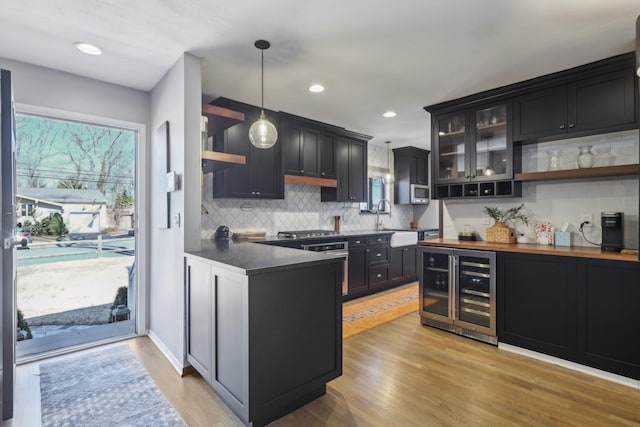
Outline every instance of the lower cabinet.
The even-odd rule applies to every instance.
[[[389,271],[388,279],[391,281],[404,281],[413,277],[417,278],[417,260],[416,256],[417,250],[417,246],[408,246],[404,247],[390,248]]]
[[[640,329],[640,263],[528,254],[499,253],[497,263],[498,335],[499,341],[575,362],[636,379],[640,379],[640,341],[637,337]]]
[[[374,292],[417,279],[417,246],[391,248],[389,244],[391,234],[385,234],[351,237],[348,242],[349,248],[348,298],[355,297]]]
[[[640,380],[640,263],[628,262],[598,261],[587,260],[580,263],[577,292],[578,322],[578,351],[582,359],[582,363]]]
[[[185,261],[185,276],[187,340],[187,360],[205,379],[215,392],[242,421],[246,425],[263,426],[302,405],[326,393],[326,383],[342,374],[342,282],[343,266],[341,260],[311,264],[287,266],[283,268],[245,274],[223,268],[197,256],[186,256]]]

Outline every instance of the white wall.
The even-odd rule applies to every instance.
[[[199,156],[199,121],[201,105],[200,59],[185,53],[151,91],[151,158],[155,158],[154,151],[166,148],[158,142],[156,130],[164,121],[169,121],[169,167],[183,177],[182,188],[171,193],[170,208],[171,228],[161,228],[156,217],[152,216],[150,226],[149,304],[150,312],[150,337],[180,373],[185,365],[184,272],[183,255],[188,234],[194,234],[193,227],[199,228],[199,221],[193,221],[195,200],[199,211],[199,165],[195,165]],[[151,189],[150,194],[155,194],[157,185],[164,189],[165,181],[154,179],[150,181]],[[157,177],[161,165],[150,164],[150,177]],[[151,209],[159,209],[159,203],[165,202],[164,198],[151,200]]]
[[[2,58],[0,58],[0,68],[11,70],[14,93],[14,98],[16,103],[80,113],[83,114],[144,124],[149,123],[149,114],[150,98],[148,92],[133,89],[82,77],[68,73]]]

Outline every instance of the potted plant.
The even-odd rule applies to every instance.
[[[516,242],[515,229],[507,225],[507,222],[521,221],[527,226],[529,222],[529,217],[523,212],[524,204],[522,203],[521,205],[505,210],[498,208],[484,206],[484,212],[493,219],[494,219],[495,223],[493,226],[486,229],[486,240],[489,242],[508,243],[512,243]]]

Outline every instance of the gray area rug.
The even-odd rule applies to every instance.
[[[40,365],[41,373],[40,377],[42,417],[42,426],[93,426],[186,426],[185,422],[156,386],[141,363],[125,343],[114,347],[98,350],[58,362],[44,363]]]

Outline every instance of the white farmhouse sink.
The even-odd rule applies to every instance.
[[[418,240],[418,233],[415,231],[396,231],[391,235],[390,246],[393,247],[398,247],[405,246],[416,245]]]

